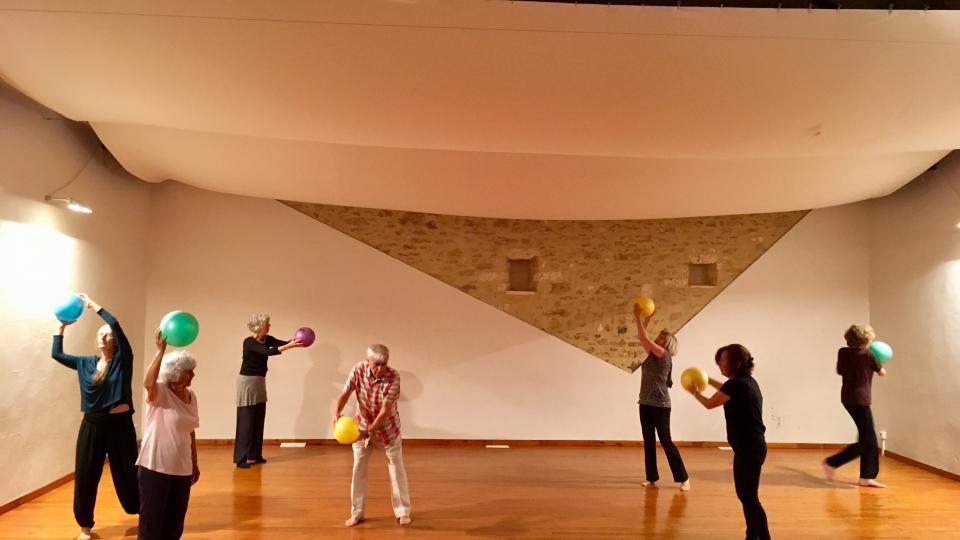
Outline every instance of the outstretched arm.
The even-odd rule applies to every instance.
[[[268,356],[274,356],[292,348],[303,347],[302,342],[295,340],[285,342],[268,336],[264,343],[259,342],[254,339],[247,340],[244,346],[249,350],[256,353]]]

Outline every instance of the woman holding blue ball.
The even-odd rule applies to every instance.
[[[97,332],[97,355],[76,356],[63,353],[64,329],[76,320],[62,320],[57,334],[53,337],[52,359],[77,372],[80,387],[81,409],[84,414],[79,431],[76,448],[74,495],[74,514],[81,531],[77,538],[83,540],[91,539],[97,490],[105,459],[108,455],[115,490],[123,508],[128,514],[137,514],[140,507],[136,466],[137,452],[137,438],[133,420],[134,408],[132,398],[133,351],[117,319],[85,294],[79,296],[86,308],[96,312],[106,323]]]

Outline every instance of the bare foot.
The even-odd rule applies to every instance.
[[[681,483],[680,482],[679,489],[681,491],[688,491],[692,488],[691,487],[689,479],[685,481]]]
[[[353,527],[360,523],[364,522],[364,518],[359,516],[352,516],[352,517],[345,521],[345,523],[344,523],[346,527]]]
[[[825,462],[822,463],[822,468],[825,476],[828,481],[833,481],[835,478],[836,469]]]
[[[398,524],[402,526],[409,525],[412,521],[412,520],[410,516],[402,516],[398,518]]]
[[[77,540],[92,540],[91,527],[81,527],[81,531],[77,537]]]
[[[642,484],[642,486],[647,487],[656,487],[656,483],[655,482],[645,481]]]
[[[873,479],[866,479],[860,478],[858,485],[864,487],[884,488],[888,487],[884,484],[880,483]]]

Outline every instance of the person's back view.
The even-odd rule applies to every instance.
[[[839,452],[827,458],[823,464],[825,475],[830,481],[834,478],[836,469],[858,457],[860,458],[860,474],[859,485],[867,487],[887,487],[876,481],[879,471],[879,449],[871,409],[872,398],[871,394],[873,374],[885,375],[885,371],[867,347],[875,337],[873,329],[867,325],[853,325],[843,334],[848,345],[838,350],[837,372],[843,379],[841,394],[841,402],[856,424],[858,432],[858,442],[847,446]]]

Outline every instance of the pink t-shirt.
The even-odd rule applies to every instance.
[[[198,407],[195,394],[188,389],[190,398],[189,403],[183,402],[166,383],[158,383],[155,402],[147,402],[144,417],[142,442],[137,464],[152,471],[170,475],[189,476],[193,474],[191,443],[191,434],[199,425]]]

